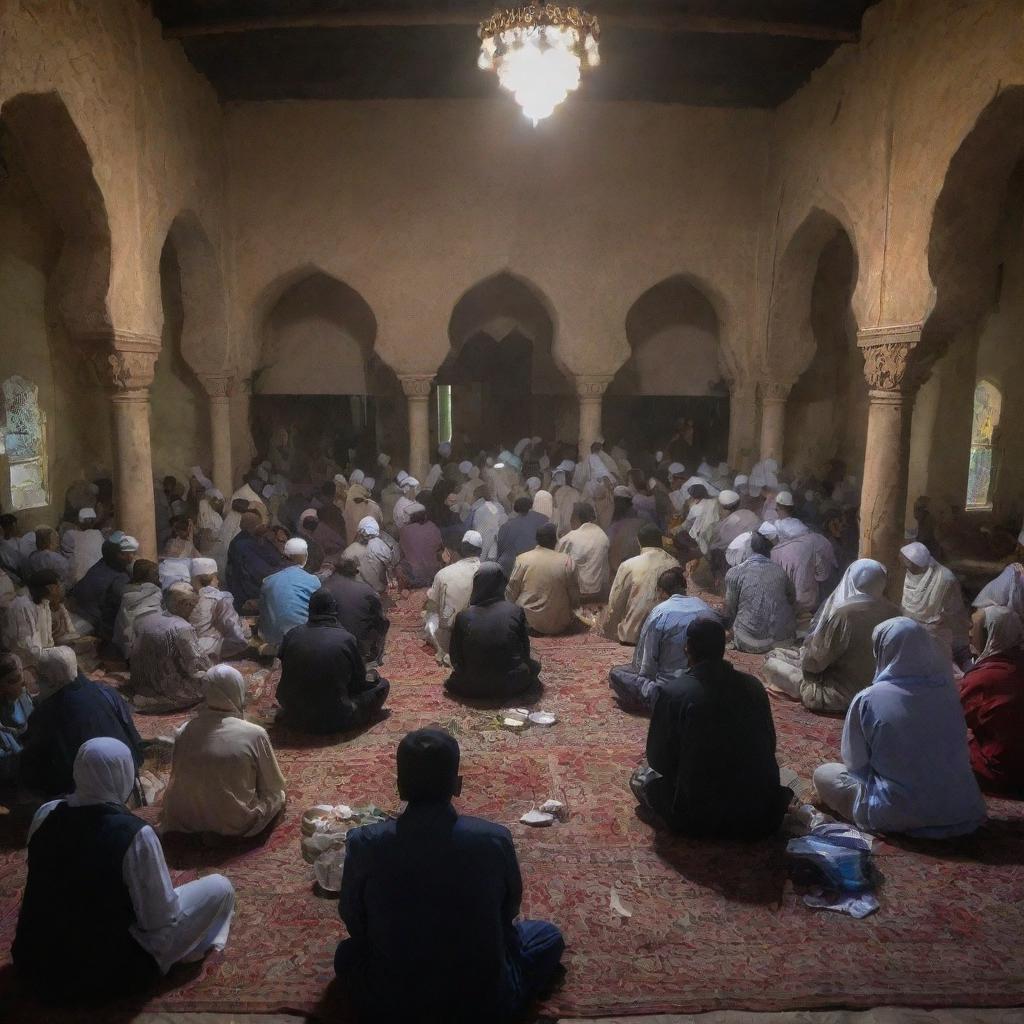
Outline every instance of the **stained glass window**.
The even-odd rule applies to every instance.
[[[19,376],[12,376],[2,384],[3,412],[3,448],[8,464],[12,507],[16,510],[44,507],[49,504],[46,477],[46,455],[45,418],[39,407],[38,388],[33,382]]]
[[[966,508],[986,508],[990,506],[994,474],[993,450],[1001,412],[1001,394],[993,383],[983,380],[977,384],[974,395],[972,432]]]

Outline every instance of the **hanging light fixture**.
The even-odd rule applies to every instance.
[[[556,107],[579,85],[582,69],[596,67],[600,62],[598,43],[600,32],[598,18],[575,6],[542,3],[498,10],[480,25],[481,50],[477,65],[483,70],[495,71],[502,86],[512,92],[523,112],[534,124],[551,115]]]

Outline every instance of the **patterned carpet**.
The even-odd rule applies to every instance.
[[[991,800],[991,824],[975,838],[948,844],[882,842],[875,847],[883,877],[880,913],[863,921],[806,909],[786,878],[783,838],[750,845],[679,841],[655,832],[637,818],[626,780],[642,751],[647,722],[616,710],[606,683],[607,668],[628,658],[628,651],[591,635],[536,641],[547,689],[540,706],[558,712],[559,724],[516,735],[496,728],[494,712],[456,704],[442,695],[443,672],[416,638],[417,602],[404,598],[395,611],[387,668],[392,683],[391,716],[357,737],[310,739],[271,729],[289,789],[289,807],[279,826],[261,846],[207,848],[196,842],[168,842],[166,852],[177,884],[218,869],[231,877],[239,897],[230,947],[197,969],[173,973],[162,990],[141,1003],[102,1011],[103,1020],[127,1020],[140,1006],[168,1011],[301,1012],[336,1018],[342,1011],[330,987],[332,949],[343,933],[334,902],[314,895],[311,869],[299,857],[299,817],[305,808],[323,801],[395,807],[394,748],[408,729],[440,722],[462,743],[465,784],[461,810],[507,823],[515,835],[525,881],[524,914],[556,921],[568,941],[566,982],[542,1010],[558,1018],[720,1009],[776,1010],[840,1005],[1005,1006],[1024,1003],[1024,804]],[[774,702],[781,761],[806,779],[818,762],[837,758],[841,721],[813,716],[789,702]],[[24,876],[24,816],[0,817],[0,949],[10,946]],[[12,1021],[98,1019],[96,1011],[56,1012],[16,995],[9,965],[0,968],[0,1002],[16,1008]],[[549,829],[531,830],[517,821],[521,814],[550,796],[567,801],[572,818]],[[257,721],[271,708],[276,675],[247,664]],[[138,718],[144,736],[164,734],[185,717]],[[633,916],[624,918],[609,905],[612,886]],[[756,672],[762,658],[735,656],[740,666]]]

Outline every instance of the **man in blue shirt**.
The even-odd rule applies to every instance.
[[[658,696],[659,688],[667,682],[681,677],[690,667],[685,648],[689,624],[698,618],[708,618],[720,623],[720,618],[702,599],[686,597],[686,577],[684,569],[678,566],[665,570],[658,578],[658,589],[661,602],[651,611],[642,628],[631,664],[611,668],[610,685],[619,704],[627,711],[650,713]]]
[[[304,569],[308,555],[308,543],[301,538],[292,538],[285,545],[284,553],[292,564],[266,577],[261,586],[259,621],[258,626],[260,635],[266,646],[260,653],[266,654],[275,653],[286,633],[295,626],[304,624],[308,621],[310,596],[321,588],[321,580]]]
[[[515,920],[520,910],[522,882],[511,835],[505,827],[457,813],[450,800],[461,793],[460,752],[456,740],[440,728],[428,728],[409,733],[397,747],[398,791],[409,806],[398,819],[354,829],[348,835],[339,911],[351,937],[337,947],[335,971],[351,988],[362,1019],[407,1024],[476,1024],[516,1020],[554,978],[564,949],[563,937],[552,923]]]

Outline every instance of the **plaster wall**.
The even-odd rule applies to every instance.
[[[505,270],[530,283],[554,319],[553,355],[569,372],[614,374],[631,353],[624,328],[628,309],[648,288],[671,275],[689,273],[712,301],[721,324],[720,341],[727,353],[752,351],[761,186],[770,113],[657,105],[568,103],[548,121],[533,129],[506,97],[489,101],[300,102],[235,105],[226,109],[235,274],[234,326],[241,350],[252,352],[265,314],[294,276],[318,267],[355,289],[369,304],[378,322],[376,350],[397,372],[435,372],[449,352],[448,325],[456,303],[474,284]]]

